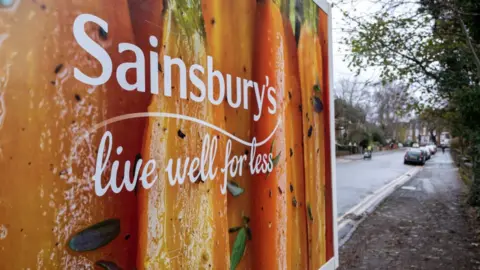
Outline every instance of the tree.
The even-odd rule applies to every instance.
[[[365,124],[367,120],[367,111],[369,107],[369,102],[370,92],[369,94],[367,83],[359,82],[357,78],[351,79],[342,78],[335,88],[335,121],[337,130],[343,130],[344,134],[343,138],[339,138],[345,143],[355,141],[359,141],[365,131]]]
[[[390,139],[396,139],[396,134],[400,126],[401,121],[407,113],[409,109],[407,105],[408,97],[408,90],[406,85],[399,83],[388,83],[390,84],[383,85],[379,84],[374,94],[375,112],[375,118],[376,122],[382,129],[384,136]]]
[[[353,106],[344,100],[340,98],[336,98],[334,102],[335,102],[335,124],[337,130],[343,130],[344,134],[343,138],[339,138],[345,143],[349,141],[355,141],[355,139],[352,139],[352,134],[356,134],[356,131],[362,132],[366,121],[366,114],[361,108],[357,106]]]
[[[340,79],[335,88],[335,93],[336,97],[341,99],[345,101],[350,106],[364,109],[367,112],[370,106],[371,97],[370,86],[373,84],[369,81],[363,82],[359,81],[358,77],[354,77],[353,79],[345,78]]]

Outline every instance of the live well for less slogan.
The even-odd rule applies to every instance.
[[[170,1],[156,0],[25,1],[15,0],[0,6],[0,230],[0,269],[67,269],[317,269],[333,257],[333,228],[329,115],[328,33],[327,16],[313,1],[191,0]]]

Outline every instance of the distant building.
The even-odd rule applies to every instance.
[[[427,125],[419,120],[417,119],[413,119],[409,122],[407,130],[407,141],[414,142],[416,142],[422,145],[428,144],[429,143],[433,143],[438,144],[439,139],[437,135],[438,133],[437,131],[433,131],[433,135],[435,136],[437,141],[435,142],[432,141],[432,137],[429,130],[427,129]]]
[[[443,146],[450,147],[450,136],[449,132],[442,132],[440,135],[440,145]]]

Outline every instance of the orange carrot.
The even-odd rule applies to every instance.
[[[149,41],[151,36],[155,36],[158,40],[162,40],[163,34],[163,14],[164,10],[163,4],[164,0],[128,0],[130,14],[135,40],[135,44],[142,49],[145,57],[145,71],[146,92],[150,94],[150,73],[149,71],[151,67],[150,62],[150,51],[152,48]],[[154,62],[154,66],[158,65]]]
[[[209,134],[212,141],[215,136],[220,141],[213,168],[221,167],[223,160],[222,144],[226,139],[209,129],[196,123],[168,118],[150,118],[148,123],[143,154],[144,160],[156,160],[158,180],[151,189],[140,189],[139,194],[139,255],[136,266],[140,269],[161,269],[170,268],[174,269],[223,268],[229,261],[227,230],[226,196],[221,194],[220,187],[223,182],[223,175],[218,172],[213,180],[201,179],[200,169],[191,173],[197,179],[195,183],[191,183],[188,176],[183,185],[170,186],[166,170],[170,158],[175,164],[180,158],[183,171],[186,158],[200,157],[205,136]],[[205,32],[200,2],[169,1],[165,11],[164,20],[163,40],[159,42],[162,49],[159,58],[163,59],[164,55],[182,59],[188,69],[193,63],[206,67],[207,57],[205,49]],[[172,65],[170,78],[165,78],[165,65],[160,70],[159,82],[163,85],[164,80],[171,80],[172,97],[161,94],[154,96],[148,110],[152,112],[169,112],[197,118],[221,127],[224,117],[223,111],[218,109],[206,101],[200,102],[180,98],[180,81],[181,77],[178,66]],[[186,89],[195,91],[196,87],[187,79]],[[197,72],[198,77],[205,83],[207,77]],[[176,171],[178,165],[172,165],[172,172]]]
[[[251,80],[252,74],[252,64],[255,12],[256,0],[235,1],[215,0],[205,0],[202,6],[207,38],[207,53],[213,57],[215,66],[225,74],[231,74],[231,86],[232,92],[231,101],[235,103],[244,100],[243,87],[237,88],[236,77]],[[244,225],[243,217],[250,217],[251,191],[252,181],[247,162],[243,164],[242,176],[229,179],[245,191],[236,197],[229,193],[227,198],[228,204],[228,227],[232,228]],[[251,123],[251,104],[247,110],[242,107],[234,108],[229,105],[226,98],[223,105],[225,112],[224,124],[227,131],[249,142],[252,136]],[[237,268],[242,269],[251,269],[251,248],[247,242],[247,247]],[[249,152],[250,148],[234,141],[232,145],[231,156],[240,156]],[[238,232],[232,232],[229,237],[230,251],[233,247]],[[248,93],[248,103],[252,96]]]
[[[103,134],[107,130],[112,133],[114,147],[123,146],[123,152],[114,158],[123,164],[128,160],[132,162],[141,150],[142,134],[130,130],[142,130],[145,123],[141,120],[129,120],[99,128],[84,140],[85,131],[112,117],[145,110],[147,105],[145,95],[134,95],[121,89],[114,76],[105,84],[95,87],[80,82],[73,77],[74,67],[91,76],[97,76],[102,72],[99,62],[82,49],[74,38],[72,31],[74,21],[79,14],[94,14],[109,23],[108,31],[93,23],[87,23],[85,30],[89,37],[105,49],[111,57],[114,71],[121,62],[132,61],[129,54],[119,54],[116,47],[119,42],[133,42],[133,38],[126,0],[115,1],[115,10],[110,0],[63,1],[47,0],[43,1],[17,1],[18,7],[9,11],[3,10],[0,15],[0,31],[4,37],[0,59],[0,72],[2,76],[0,91],[0,173],[0,183],[4,188],[0,189],[0,228],[5,238],[0,241],[0,260],[2,269],[60,269],[93,268],[95,263],[100,260],[110,261],[123,268],[130,269],[135,265],[136,241],[136,230],[135,226],[136,206],[135,194],[124,190],[118,194],[110,192],[101,197],[95,195],[92,177],[95,167],[96,149]],[[89,245],[89,253],[72,240],[84,237],[76,234],[95,224],[109,227],[109,235],[97,236],[96,240],[104,241],[105,246]],[[118,179],[124,170],[120,167]]]
[[[149,54],[152,49],[149,40],[152,35],[160,41],[163,39],[163,14],[164,8],[162,0],[149,0],[145,1],[133,0],[129,0],[129,7],[132,24],[133,29],[137,46],[141,48],[145,56],[146,92],[151,101],[151,84],[149,83],[151,79],[150,73],[151,63]],[[138,210],[139,216],[137,224],[138,232],[138,248],[136,256],[138,270],[146,268],[142,260],[149,257],[147,250],[148,240],[148,223],[145,219],[145,210],[148,209],[148,202],[146,192],[140,188],[141,184],[139,182],[137,187],[138,201]],[[150,139],[151,135],[146,132],[151,130],[151,126],[149,130],[149,123],[146,122],[145,135],[142,154],[139,158],[145,155],[145,147],[151,144]],[[161,65],[159,62],[157,68],[161,70]]]
[[[315,30],[316,24],[316,17],[311,15],[316,13],[316,7],[313,2],[307,1],[304,4],[304,14],[305,20],[300,32],[298,51],[300,78],[302,93],[303,127],[305,173],[306,185],[305,192],[307,208],[309,259],[309,269],[318,269],[326,262],[325,223],[325,176],[326,178],[325,159],[326,154],[325,145],[325,123],[324,118],[322,94],[324,82],[322,67],[322,58],[320,46]]]
[[[318,7],[318,29],[319,41],[321,49],[322,61],[319,58],[319,63],[323,72],[324,83],[322,87],[322,101],[324,101],[324,120],[326,129],[325,130],[325,166],[326,170],[325,187],[325,206],[326,210],[325,214],[326,218],[326,243],[327,247],[326,252],[326,259],[327,261],[334,256],[333,245],[333,222],[335,222],[335,217],[333,216],[332,193],[332,185],[331,172],[332,168],[331,161],[331,147],[330,145],[331,139],[329,131],[330,123],[330,91],[329,74],[328,29],[328,15]]]
[[[271,140],[256,149],[257,154],[273,154],[274,166],[272,173],[267,174],[259,174],[254,177],[254,186],[252,190],[252,217],[250,222],[253,236],[252,243],[253,269],[285,269],[290,263],[290,258],[287,249],[286,233],[287,223],[287,191],[288,193],[286,159],[288,152],[286,147],[284,119],[285,107],[284,103],[285,95],[285,62],[286,46],[282,16],[278,6],[270,0],[257,4],[257,9],[253,73],[253,78],[260,88],[267,83],[266,77],[268,76],[268,85],[276,89],[277,110],[275,114],[270,114],[267,109],[268,105],[263,107],[262,115],[259,121],[254,123],[255,127],[255,135],[260,141],[266,138],[274,129],[279,119],[282,123]],[[253,113],[257,113],[257,109],[253,109]]]
[[[305,189],[304,166],[302,123],[302,114],[300,108],[302,103],[299,76],[297,52],[297,47],[293,30],[288,17],[284,15],[283,19],[285,32],[287,54],[285,58],[285,72],[286,76],[285,85],[287,94],[285,114],[286,139],[287,149],[287,192],[288,225],[287,228],[287,244],[291,263],[287,269],[307,269],[308,265],[307,255],[307,230],[305,204]],[[289,11],[286,7],[287,16]]]

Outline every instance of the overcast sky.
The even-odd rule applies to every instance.
[[[344,38],[349,34],[342,31],[342,27],[347,28],[351,28],[350,24],[345,26],[344,17],[342,11],[347,11],[352,17],[363,17],[368,18],[375,12],[380,10],[382,5],[377,2],[385,2],[388,0],[326,0],[331,3],[335,3],[332,10],[332,27],[333,43],[334,81],[337,82],[342,78],[351,78],[356,75],[348,68],[348,63],[344,62],[344,56],[349,53],[349,48],[341,44],[343,38]],[[412,4],[403,4],[392,10],[390,12],[394,14],[409,14],[416,11],[418,7],[416,4],[410,3]],[[374,68],[370,68],[361,73],[359,80],[364,81],[377,79],[380,72]]]
[[[345,54],[349,53],[349,49],[341,44],[342,39],[346,37],[347,33],[342,32],[342,27],[346,24],[343,20],[344,17],[341,10],[342,9],[356,17],[359,16],[368,15],[368,13],[379,8],[369,0],[356,0],[352,1],[348,0],[348,4],[343,4],[338,6],[334,6],[332,10],[332,23],[333,49],[334,81],[337,82],[342,78],[351,78],[355,76],[354,72],[350,71],[348,67],[348,63],[344,62],[344,58]],[[369,68],[366,72],[362,72],[359,79],[363,81],[364,80],[374,79],[378,73],[374,68]],[[338,2],[338,0],[330,1],[328,2]]]

